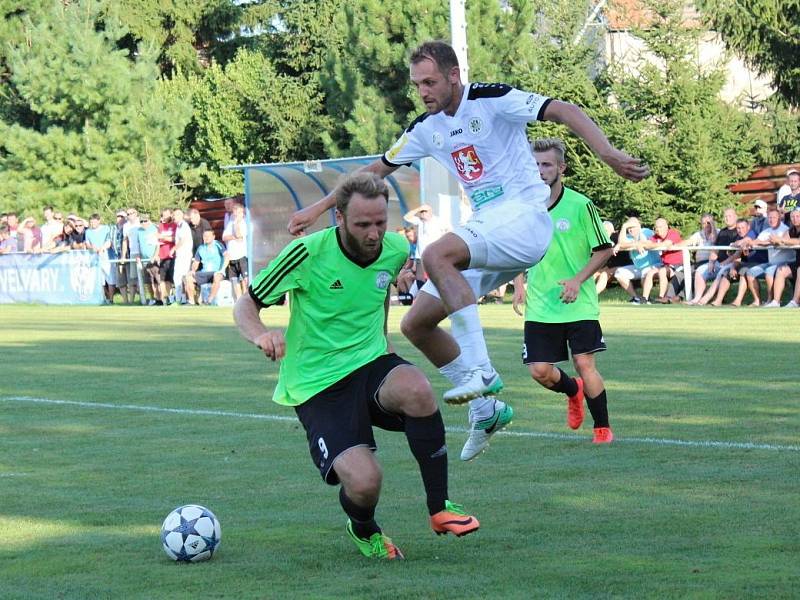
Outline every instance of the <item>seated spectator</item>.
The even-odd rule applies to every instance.
[[[800,251],[795,250],[800,246],[800,208],[796,208],[790,212],[790,226],[786,236],[779,240],[780,245],[795,252],[795,257],[793,261],[780,267],[776,273],[774,283],[773,298],[773,302],[780,302],[787,279],[795,279],[795,285],[794,293],[791,300],[783,308],[797,308],[800,303],[800,283],[798,280],[798,270],[800,267]]]
[[[195,301],[195,285],[212,284],[208,299],[208,304],[213,304],[229,262],[227,252],[221,244],[216,240],[213,230],[203,231],[203,242],[195,254],[190,272],[185,276],[184,287],[189,305],[202,304],[202,293]]]
[[[683,254],[681,250],[670,250],[670,248],[679,246],[683,241],[679,231],[669,227],[668,220],[659,217],[654,224],[654,234],[651,240],[652,246],[661,248],[660,253],[663,266],[659,273],[659,295],[656,301],[660,303],[669,303],[667,296],[667,282],[672,280],[675,275],[683,270]]]
[[[729,251],[721,250],[713,250],[709,252],[708,262],[696,270],[694,280],[694,297],[688,304],[698,304],[705,294],[707,281],[714,281],[717,277],[719,266],[731,255],[736,251],[733,250]],[[737,234],[736,225],[738,218],[736,211],[731,206],[723,211],[723,218],[725,227],[718,231],[714,245],[719,246],[731,246],[737,239]]]
[[[654,277],[663,266],[661,261],[659,252],[647,249],[647,245],[654,233],[650,230],[642,227],[638,219],[634,217],[627,220],[620,228],[618,247],[622,250],[628,250],[632,263],[628,265],[617,268],[614,274],[615,279],[630,297],[629,303],[640,304],[645,304],[649,302],[648,297],[653,285]],[[637,296],[633,280],[640,280],[642,284],[642,296]]]
[[[749,222],[745,219],[738,219],[737,224],[737,240],[733,243],[738,249],[719,264],[716,279],[696,304],[702,305],[709,304],[720,307],[733,281],[738,280],[744,254],[743,245],[744,240],[753,240],[756,236],[750,228]]]
[[[791,171],[787,173],[787,181],[789,188],[788,192],[781,196],[777,203],[777,207],[783,217],[784,222],[788,227],[790,224],[790,213],[796,208],[800,207],[800,174],[796,171]]]
[[[603,268],[599,269],[593,276],[595,283],[596,291],[598,295],[607,289],[608,282],[612,279],[617,268],[628,264],[628,258],[626,253],[619,251],[618,243],[619,241],[619,232],[615,230],[613,223],[609,221],[604,221],[603,226],[609,238],[614,246],[612,256]]]
[[[750,222],[750,230],[753,231],[756,238],[767,226],[766,214],[768,209],[768,204],[762,199],[756,199],[754,202],[754,215]]]
[[[749,289],[754,297],[751,306],[757,306],[761,304],[758,278],[765,278],[767,295],[766,303],[774,307],[772,296],[774,277],[779,267],[794,260],[794,251],[770,247],[768,251],[768,262],[747,267],[740,275],[744,275]],[[756,248],[760,246],[773,246],[783,238],[788,231],[788,227],[782,222],[778,209],[770,209],[767,214],[768,223],[769,227],[760,233],[757,238],[748,244],[751,247]]]
[[[717,233],[718,233],[713,216],[709,213],[704,213],[700,219],[701,229],[695,232],[686,240],[681,243],[681,247],[707,246],[711,246],[715,245]],[[668,285],[667,296],[670,302],[679,302],[681,297],[686,295],[684,294],[685,284],[685,275],[682,270],[677,272],[671,277]],[[710,250],[699,250],[690,254],[692,259],[692,272],[696,274],[699,269],[705,269],[712,251]]]

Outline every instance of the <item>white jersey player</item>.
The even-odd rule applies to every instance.
[[[427,111],[415,120],[382,158],[362,168],[384,177],[405,164],[430,155],[456,175],[469,195],[474,212],[465,225],[442,237],[426,249],[423,259],[429,279],[400,325],[404,334],[456,386],[444,394],[445,401],[456,404],[470,401],[470,443],[486,446],[491,435],[510,422],[513,410],[493,397],[504,385],[490,362],[478,315],[477,299],[541,260],[551,239],[552,226],[545,206],[550,190],[542,181],[527,141],[526,124],[537,119],[564,123],[620,175],[636,182],[647,176],[648,170],[640,161],[611,146],[603,132],[577,106],[511,88],[503,84],[462,84],[456,52],[445,42],[426,42],[410,55],[410,77]],[[288,229],[298,234],[334,204],[334,192],[292,216]],[[451,320],[451,334],[438,325],[448,315]]]

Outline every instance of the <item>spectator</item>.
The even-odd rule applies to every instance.
[[[154,292],[157,304],[166,305],[170,304],[170,296],[172,292],[174,258],[175,250],[175,234],[177,226],[173,221],[171,209],[162,209],[160,219],[157,227],[159,244],[158,255],[158,270],[154,273],[155,283]]]
[[[113,303],[116,281],[116,269],[112,267],[109,255],[109,250],[112,245],[112,239],[110,227],[101,223],[100,215],[96,213],[90,216],[89,221],[89,227],[85,233],[85,244],[87,250],[95,252],[98,256],[100,269],[104,279],[103,283],[105,298],[105,302],[109,304]]]
[[[7,223],[3,224],[0,224],[0,254],[8,254],[17,252],[17,240],[11,237],[9,228]]]
[[[786,171],[784,184],[779,188],[777,192],[776,197],[777,202],[780,202],[784,196],[788,195],[791,191],[791,188],[789,179],[792,174],[800,174],[800,171],[794,168],[791,168]]]
[[[203,233],[203,242],[194,257],[190,272],[186,275],[184,283],[189,305],[202,304],[202,292],[195,301],[195,285],[212,284],[208,299],[208,304],[213,304],[221,282],[224,278],[224,274],[229,262],[227,252],[220,243],[216,241],[214,231],[209,229]]]
[[[140,218],[137,210],[129,207],[126,211],[127,220],[123,227],[123,243],[128,261],[127,268],[128,295],[131,303],[134,303],[135,293],[139,286],[139,270],[141,266],[141,258],[138,232],[140,228],[141,224]],[[144,290],[139,290],[140,298],[143,298]]]
[[[764,277],[766,282],[767,299],[765,304],[771,308],[780,305],[772,299],[774,277],[779,267],[795,260],[794,251],[770,247],[768,251],[768,262],[748,267],[744,273],[750,290],[754,299],[751,306],[760,306],[759,278]],[[780,212],[776,209],[770,209],[767,214],[768,228],[761,232],[748,246],[754,247],[763,246],[772,246],[780,243],[781,238],[786,237],[789,228],[781,221]]]
[[[70,236],[70,247],[74,250],[82,250],[86,249],[85,236],[85,222],[79,217],[74,217],[73,221],[74,225],[74,230]]]
[[[72,250],[71,249],[71,239],[75,230],[74,225],[74,221],[68,220],[63,223],[62,234],[54,240],[54,248],[49,252],[56,253],[60,253]]]
[[[116,286],[120,293],[124,304],[130,304],[133,298],[128,296],[128,271],[126,261],[128,257],[126,253],[125,236],[124,236],[127,214],[125,210],[121,210],[116,213],[116,225],[111,229],[112,244],[110,254],[116,262],[114,264],[114,268],[116,275]]]
[[[737,239],[734,243],[739,249],[720,263],[714,282],[696,304],[703,305],[710,303],[714,306],[721,306],[725,296],[730,288],[732,281],[738,280],[744,254],[742,247],[745,240],[755,239],[755,235],[750,228],[749,222],[745,219],[738,219],[736,225]]]
[[[597,271],[594,276],[596,291],[599,296],[607,287],[608,283],[613,276],[617,268],[628,264],[627,256],[619,251],[618,245],[619,239],[619,232],[615,230],[613,223],[610,221],[604,221],[603,226],[613,246],[613,253],[611,257],[604,267]]]
[[[677,273],[683,270],[683,259],[681,250],[670,250],[670,248],[679,246],[683,241],[680,233],[677,229],[670,228],[667,220],[663,218],[657,218],[654,224],[654,234],[651,240],[653,245],[662,248],[661,253],[661,261],[663,266],[659,271],[659,295],[656,301],[659,303],[668,303],[670,302],[667,296],[667,282],[671,280]]]
[[[61,220],[56,218],[55,212],[51,206],[47,206],[43,210],[44,221],[41,227],[41,248],[43,252],[49,252],[56,246],[56,238],[62,234],[63,230],[63,224]]]
[[[233,217],[234,207],[238,204],[234,198],[225,198],[223,203],[225,211],[223,221],[223,231],[228,227],[229,223]]]
[[[794,308],[798,307],[798,291],[800,291],[800,287],[797,276],[800,265],[800,252],[794,249],[800,246],[800,208],[796,208],[790,212],[790,226],[786,236],[777,241],[780,245],[791,249],[795,254],[794,260],[785,265],[781,266],[776,272],[774,283],[773,298],[773,302],[780,302],[787,279],[795,279],[795,289],[792,299],[783,307],[788,308]]]
[[[709,254],[708,262],[696,270],[694,281],[694,297],[688,304],[699,304],[706,291],[706,282],[716,280],[720,266],[729,256],[733,255],[735,251],[717,250],[712,250]],[[731,246],[738,238],[736,226],[738,217],[734,208],[728,207],[723,212],[723,219],[725,227],[718,231],[714,246]],[[726,265],[730,265],[729,261]]]
[[[229,264],[227,268],[227,276],[231,283],[234,299],[237,300],[241,294],[245,293],[249,284],[248,275],[247,242],[247,224],[245,218],[245,210],[243,205],[236,203],[232,206],[232,215],[223,233],[222,239],[227,249]]]
[[[624,222],[620,229],[618,247],[622,250],[628,250],[632,263],[616,269],[614,276],[618,283],[630,296],[629,302],[636,304],[645,304],[649,302],[648,297],[653,285],[654,278],[662,266],[658,251],[648,250],[646,246],[653,234],[650,229],[642,228],[638,219],[634,217]],[[640,280],[642,284],[642,296],[637,296],[633,280]]]
[[[434,214],[431,206],[427,204],[422,204],[421,206],[408,212],[404,216],[404,220],[417,228],[417,236],[416,254],[414,257],[416,272],[418,279],[427,280],[421,258],[426,248],[450,230],[448,224]]]
[[[768,209],[767,203],[762,199],[756,199],[754,202],[754,215],[750,222],[750,230],[753,231],[755,236],[759,235],[768,225],[767,224],[766,214]]]
[[[195,255],[199,247],[203,244],[204,234],[207,231],[211,231],[213,230],[210,224],[206,219],[201,217],[199,210],[195,208],[190,208],[188,212],[189,218],[189,225],[191,230],[193,242],[192,250],[192,254]]]
[[[704,213],[700,219],[701,228],[695,232],[686,240],[681,245],[685,247],[710,246],[715,244],[718,231],[715,224],[714,217],[709,213]],[[670,302],[680,302],[680,295],[684,295],[685,279],[685,274],[681,271],[675,274],[670,280],[668,286],[667,297]],[[697,271],[702,269],[705,277],[708,260],[711,254],[712,250],[698,250],[692,254],[692,271],[697,278]]]
[[[800,207],[800,173],[796,171],[787,172],[787,182],[790,190],[777,201],[777,206],[783,216],[784,223],[788,226],[790,222],[790,213],[796,208]]]
[[[191,228],[186,220],[182,209],[177,208],[173,210],[173,220],[176,224],[175,241],[175,257],[173,271],[173,280],[175,287],[175,291],[176,301],[184,305],[187,301],[184,289],[184,278],[191,268],[193,240]]]
[[[21,245],[21,251],[27,253],[37,253],[41,251],[41,232],[33,217],[25,217],[18,228],[17,235],[18,245]]]
[[[139,255],[137,259],[138,268],[143,271],[145,289],[150,286],[150,299],[149,304],[154,305],[160,303],[156,297],[158,285],[156,277],[159,267],[159,248],[158,229],[150,220],[147,214],[140,215],[140,224],[136,232],[138,243]],[[146,290],[140,290],[140,294],[144,299],[147,294]]]
[[[19,222],[17,213],[13,212],[6,213],[6,223],[9,229],[9,236],[16,241],[18,236],[17,235],[17,231],[19,227]],[[17,251],[21,251],[18,247]]]

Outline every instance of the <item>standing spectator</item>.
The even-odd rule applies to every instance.
[[[800,171],[794,168],[791,168],[786,171],[785,176],[785,180],[782,186],[778,190],[776,196],[777,203],[783,199],[783,197],[791,193],[790,176],[794,174],[800,174]]]
[[[112,245],[112,234],[110,228],[106,225],[101,223],[100,215],[94,212],[89,219],[89,227],[85,233],[85,241],[87,250],[95,252],[98,256],[100,269],[104,279],[103,284],[105,299],[106,304],[112,304],[115,290],[116,278],[116,270],[110,261],[109,250]]]
[[[759,235],[768,225],[767,224],[766,214],[768,209],[767,203],[762,199],[756,199],[754,202],[754,215],[750,222],[750,230],[754,232],[755,236]]]
[[[629,219],[621,226],[619,236],[619,249],[628,250],[632,263],[618,268],[613,275],[618,283],[630,296],[629,302],[635,304],[648,304],[648,297],[653,285],[654,278],[662,266],[659,252],[647,249],[647,245],[653,235],[653,230],[642,228],[638,219],[634,217]],[[642,296],[637,295],[633,280],[640,280],[642,284]]]
[[[416,272],[418,275],[418,279],[427,280],[427,276],[424,275],[425,271],[421,258],[426,248],[445,234],[450,231],[450,227],[444,221],[434,214],[431,206],[427,204],[422,204],[421,206],[406,213],[403,218],[407,222],[416,227],[417,233],[416,255],[414,257]]]
[[[47,206],[43,210],[44,221],[41,227],[41,247],[43,252],[49,252],[56,246],[56,238],[62,234],[63,230],[63,224],[61,220],[56,219],[54,211],[51,206]]]
[[[663,218],[658,218],[654,224],[654,234],[651,240],[653,244],[666,249],[661,250],[661,259],[663,266],[659,274],[659,294],[657,302],[662,303],[669,303],[667,296],[667,282],[671,280],[677,273],[683,270],[683,264],[682,251],[669,249],[682,243],[683,241],[679,231],[669,227],[668,221]]]
[[[70,247],[74,250],[82,250],[86,248],[85,239],[85,222],[79,217],[73,216],[72,220],[69,215],[67,219],[72,221],[74,230],[70,235]]]
[[[748,268],[745,273],[748,286],[754,298],[752,306],[757,306],[761,304],[758,278],[764,277],[766,282],[767,299],[765,304],[771,308],[780,305],[772,299],[774,277],[779,267],[793,261],[795,257],[793,251],[784,249],[769,247],[768,252],[768,262],[764,264],[759,264]],[[761,232],[756,239],[751,242],[752,247],[765,246],[772,246],[780,243],[781,238],[786,237],[789,228],[782,222],[780,212],[776,209],[770,209],[767,214],[768,228]]]
[[[201,217],[199,210],[195,208],[190,208],[188,212],[189,218],[189,225],[191,230],[193,242],[192,250],[192,254],[195,255],[199,247],[203,244],[204,234],[207,231],[211,231],[213,230],[210,224],[206,219]]]
[[[18,241],[18,235],[19,221],[17,213],[13,212],[6,213],[6,222],[9,232],[9,238],[14,240],[17,245],[15,252],[22,252],[24,247],[21,237]]]
[[[225,198],[223,203],[225,211],[223,221],[223,232],[227,227],[233,217],[234,208],[238,203],[232,198]]]
[[[248,275],[247,242],[247,224],[245,218],[245,210],[243,205],[236,203],[231,207],[232,215],[223,232],[222,240],[226,245],[229,262],[227,269],[227,276],[231,284],[235,301],[246,291],[249,284]]]
[[[128,296],[132,304],[134,301],[136,291],[139,285],[139,270],[141,267],[141,258],[138,233],[141,224],[138,212],[135,208],[128,208],[126,211],[127,220],[123,227],[123,239],[124,253],[128,261],[126,264],[127,270]],[[144,290],[139,290],[140,298],[144,298]]]
[[[186,221],[183,209],[177,208],[173,210],[173,220],[176,224],[175,241],[175,257],[173,271],[173,280],[175,287],[175,291],[176,301],[183,304],[187,301],[184,289],[184,278],[191,268],[193,242],[192,237],[192,232],[189,223]]]
[[[794,171],[787,174],[787,182],[790,190],[777,201],[777,206],[783,216],[784,223],[788,226],[790,222],[790,215],[791,211],[800,206],[800,173]]]
[[[172,216],[172,211],[169,209],[162,209],[160,217],[160,221],[157,227],[159,243],[158,258],[159,268],[156,274],[156,283],[158,290],[156,300],[165,306],[170,303],[170,296],[172,292],[173,272],[175,248],[175,234],[177,226],[173,221]]]
[[[9,228],[7,223],[0,224],[0,254],[8,254],[17,252],[17,240],[11,237]]]
[[[18,228],[17,233],[18,244],[22,246],[21,251],[27,253],[37,253],[41,251],[41,232],[33,217],[25,217]]]
[[[119,291],[124,304],[129,304],[127,274],[127,267],[125,261],[126,257],[124,251],[124,227],[127,216],[125,210],[121,210],[116,213],[116,221],[115,226],[111,227],[111,247],[109,251],[109,255],[114,262],[112,267],[116,276],[116,286]]]
[[[776,273],[773,285],[773,303],[780,303],[783,292],[787,279],[795,278],[795,292],[791,300],[785,307],[797,307],[798,303],[795,299],[797,292],[797,272],[800,265],[800,253],[796,249],[800,244],[800,208],[796,208],[790,212],[790,226],[787,233],[782,237],[775,240],[776,244],[781,246],[794,253],[794,258],[786,264],[779,267]]]
[[[203,243],[198,249],[193,260],[190,272],[186,275],[184,283],[189,305],[202,304],[202,293],[198,294],[197,301],[195,299],[195,285],[212,284],[208,299],[208,304],[213,304],[228,265],[228,255],[224,248],[215,238],[214,231],[209,229],[203,233]]]
[[[136,236],[138,241],[139,257],[137,257],[138,268],[143,271],[145,289],[150,285],[150,305],[160,304],[156,296],[158,287],[157,284],[157,275],[159,267],[159,246],[158,229],[150,220],[147,214],[140,215],[140,225],[136,232]],[[144,299],[147,294],[145,290],[140,290],[140,294]]]
[[[74,222],[68,219],[63,222],[62,234],[54,240],[54,246],[50,253],[60,253],[72,250],[71,249],[71,239],[74,232]]]
[[[618,247],[619,235],[611,221],[603,221],[603,227],[613,246],[611,256],[604,266],[595,273],[593,277],[595,281],[596,293],[599,295],[607,288],[608,282],[612,279],[617,268],[628,264],[627,256],[624,252],[620,252]]]

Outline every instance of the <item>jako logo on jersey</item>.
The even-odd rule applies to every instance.
[[[451,153],[454,162],[460,178],[464,181],[469,182],[473,182],[478,180],[482,176],[484,169],[483,165],[473,145],[470,145],[466,147],[455,151]]]
[[[565,232],[569,230],[571,226],[570,221],[566,219],[562,218],[556,221],[555,227],[560,231]]]
[[[443,147],[444,143],[443,137],[441,133],[437,132],[434,132],[432,137],[432,141],[435,147],[439,148],[440,149]]]
[[[389,285],[391,281],[391,273],[384,271],[382,271],[377,274],[375,282],[376,287],[380,289],[386,289]]]
[[[469,120],[468,124],[469,130],[472,134],[476,134],[480,133],[483,127],[483,122],[481,118],[476,117]]]
[[[463,133],[463,129],[461,128],[457,128],[459,129],[451,130],[450,133],[450,137],[452,137],[460,134]]]

